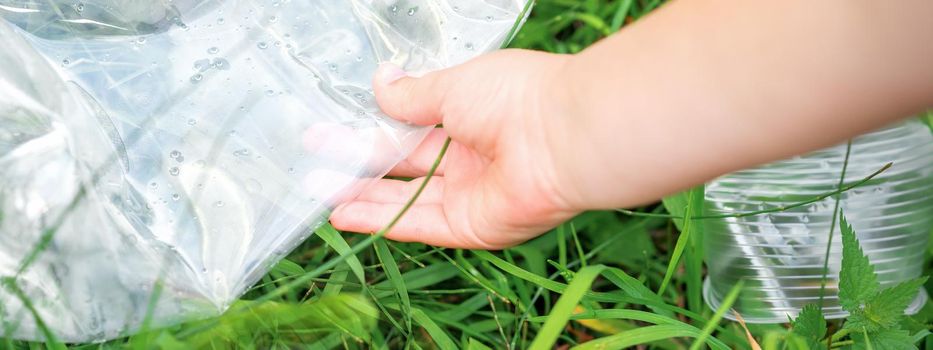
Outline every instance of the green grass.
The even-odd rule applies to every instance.
[[[589,212],[524,245],[500,252],[454,250],[385,241],[378,237],[341,234],[327,224],[313,235],[221,317],[148,332],[102,344],[69,344],[74,349],[122,348],[135,349],[239,348],[322,349],[336,348],[417,349],[544,349],[572,347],[583,349],[618,349],[639,347],[649,349],[752,349],[741,325],[721,320],[734,296],[730,293],[720,310],[710,310],[701,299],[703,231],[690,219],[703,217],[703,188],[697,188],[635,212]],[[656,8],[661,0],[541,0],[511,46],[574,54]],[[829,321],[827,334],[818,333],[809,344],[801,325],[794,334],[790,325],[749,325],[752,334],[764,349],[810,349],[825,336],[842,346],[862,344],[881,333],[846,331],[843,321]],[[919,315],[900,321],[915,334],[925,337],[933,310],[928,304]],[[0,339],[0,348],[33,349],[66,347],[49,334],[47,345]],[[798,320],[798,325],[821,324],[816,320]],[[928,251],[926,269],[931,267]],[[933,347],[928,338],[924,346]]]

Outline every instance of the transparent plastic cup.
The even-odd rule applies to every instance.
[[[835,200],[831,197],[813,204],[784,211],[748,217],[704,220],[705,246],[708,275],[704,290],[706,301],[715,310],[723,298],[738,281],[745,280],[743,289],[733,308],[749,323],[782,323],[797,315],[804,305],[819,303],[824,260]],[[921,276],[924,255],[933,223],[933,135],[927,126],[913,120],[858,137],[853,140],[845,183],[857,181],[875,172],[891,161],[893,166],[864,185],[840,194],[840,207],[859,238],[864,252],[868,255],[883,287]],[[729,214],[771,209],[806,200],[837,189],[846,152],[846,144],[724,176],[710,183],[706,189],[706,214]],[[838,276],[841,265],[841,241],[837,226],[831,248],[823,309],[827,318],[840,318],[848,315],[838,303]],[[928,297],[922,290],[905,312],[916,313]]]

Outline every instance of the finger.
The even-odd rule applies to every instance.
[[[337,162],[345,169],[358,168],[367,172],[383,172],[388,168],[395,166],[397,161],[401,156],[400,152],[401,148],[398,144],[398,140],[392,137],[382,129],[370,127],[364,128],[355,128],[345,124],[329,122],[320,122],[310,126],[304,133],[302,142],[305,150],[315,157]],[[418,168],[413,166],[409,172],[415,175],[398,175],[400,176],[417,177]]]
[[[445,96],[451,88],[450,78],[451,70],[444,70],[433,72],[418,78],[410,76],[395,64],[385,63],[380,66],[375,75],[373,85],[377,101],[381,109],[390,116],[397,119],[419,125],[434,125],[443,123],[443,117],[441,110]]]
[[[408,177],[416,177],[425,176],[435,162],[448,136],[444,129],[433,129],[425,139],[408,157],[393,168],[389,173],[390,176]],[[443,175],[443,170],[446,163],[446,156],[437,168],[436,175]]]
[[[442,206],[437,204],[413,206],[385,236],[389,239],[404,242],[418,242],[434,246],[453,248],[476,248],[464,242],[452,233]],[[400,211],[404,205],[355,201],[339,206],[332,214],[330,218],[332,225],[339,230],[352,232],[369,233],[374,233],[384,228]]]
[[[354,201],[359,201],[380,203],[403,204],[407,203],[414,195],[423,183],[425,178],[419,178],[411,181],[406,181],[386,179],[380,179],[369,185]],[[444,191],[444,183],[443,178],[434,178],[429,181],[424,190],[419,197],[416,203],[420,205],[431,204],[436,204],[442,202]]]
[[[304,195],[310,198],[321,202],[332,203],[341,203],[352,199],[355,194],[375,179],[363,178],[358,178],[351,174],[329,169],[318,169],[310,172],[303,177],[302,184]]]
[[[371,157],[376,143],[380,134],[378,130],[364,129],[355,129],[343,124],[331,122],[319,122],[309,127],[303,134],[302,144],[307,151],[316,156],[329,158],[341,162],[357,162]]]

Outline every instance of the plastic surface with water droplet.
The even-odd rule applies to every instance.
[[[379,62],[393,62],[415,73],[452,66],[501,45],[525,6],[524,0],[470,0],[460,1],[428,0],[207,0],[116,1],[0,0],[0,188],[0,276],[15,282],[58,338],[70,342],[100,341],[132,333],[139,328],[158,280],[164,286],[152,315],[154,327],[219,314],[325,218],[331,206],[357,193],[370,180],[380,177],[422,140],[426,131],[391,120],[380,112],[372,97],[371,78]],[[0,319],[18,339],[42,339],[32,315],[10,288],[0,288]],[[43,240],[48,244],[28,263],[23,263]]]

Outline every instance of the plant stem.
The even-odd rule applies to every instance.
[[[840,209],[840,195],[836,195],[834,203],[834,208],[829,230],[828,239],[825,252],[823,266],[819,295],[819,300],[817,305],[821,313],[822,313],[825,290],[829,268],[829,261],[834,233]],[[852,140],[850,139],[847,144],[846,151],[837,188],[841,189],[844,183],[852,148]],[[827,340],[827,348],[832,348],[833,338],[830,336]]]
[[[740,213],[698,216],[691,218],[691,220],[699,220],[729,218],[738,218],[784,211],[808,205],[848,191],[852,189],[863,185],[889,169],[894,163],[888,163],[866,177],[854,183],[833,191],[818,195],[810,199],[770,209]],[[673,219],[683,219],[683,216],[655,213],[647,213],[639,212],[623,209],[615,209],[615,211],[631,216]]]

